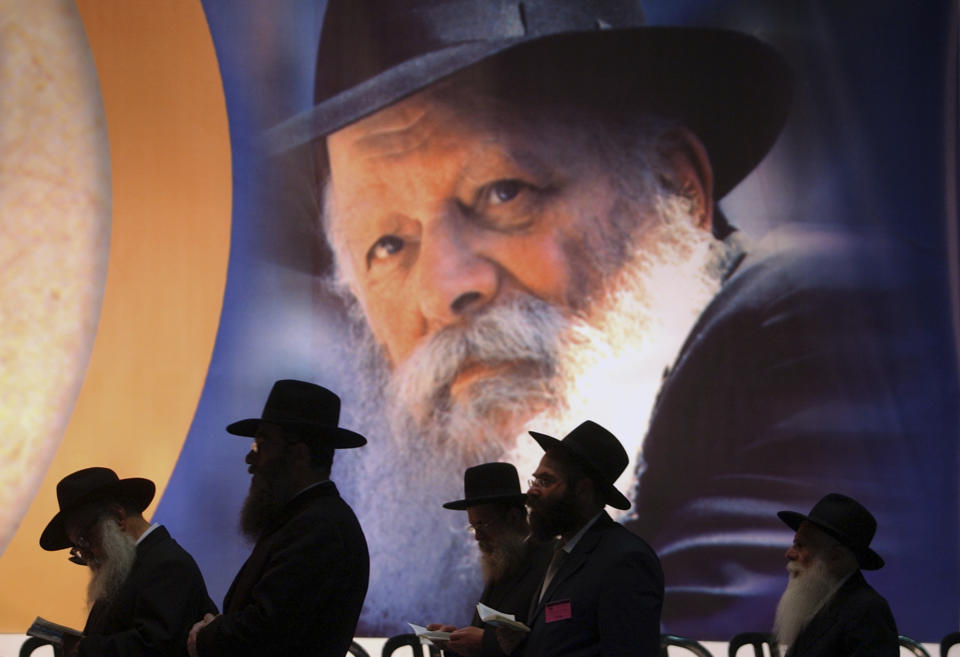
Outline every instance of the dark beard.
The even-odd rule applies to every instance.
[[[240,527],[241,533],[252,541],[257,541],[296,493],[292,488],[285,474],[286,464],[285,457],[268,470],[260,469],[257,473],[258,477],[251,480],[250,490],[241,510]]]
[[[541,498],[530,504],[529,523],[533,536],[542,541],[548,541],[576,527],[580,520],[577,510],[575,491],[568,485],[567,490],[559,497],[552,501]]]

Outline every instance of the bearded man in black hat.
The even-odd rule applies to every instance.
[[[82,637],[78,642],[67,636],[63,637],[65,655],[106,657],[159,655],[181,657],[186,655],[185,640],[193,621],[199,616],[216,611],[216,607],[208,595],[203,578],[193,558],[174,540],[163,526],[149,523],[142,514],[155,495],[155,484],[144,478],[119,479],[114,471],[104,467],[91,467],[70,474],[57,484],[57,494],[60,510],[47,525],[39,540],[44,550],[70,549],[70,561],[90,567],[91,577],[88,587],[89,614]]]
[[[792,75],[782,56],[755,37],[723,30],[648,27],[635,0],[413,0],[329,0],[318,50],[314,107],[268,133],[269,148],[290,154],[305,144],[318,173],[321,226],[332,254],[331,287],[347,305],[364,368],[359,379],[369,406],[357,412],[384,436],[369,455],[384,488],[409,492],[389,500],[354,476],[370,520],[388,529],[372,537],[371,550],[380,572],[367,603],[374,619],[396,618],[396,603],[453,606],[459,586],[435,593],[430,582],[406,582],[407,554],[433,555],[433,563],[457,564],[458,541],[418,524],[415,513],[437,495],[421,474],[424,464],[443,471],[490,459],[526,463],[519,439],[530,426],[557,432],[582,416],[598,417],[623,438],[633,465],[631,527],[661,552],[671,588],[663,615],[668,631],[720,638],[745,617],[765,622],[780,592],[771,578],[781,567],[769,504],[788,506],[837,479],[833,454],[844,454],[843,479],[912,535],[922,534],[923,522],[897,512],[882,478],[922,484],[921,471],[899,454],[914,412],[891,379],[932,391],[929,353],[915,360],[926,322],[900,273],[918,269],[879,237],[810,230],[778,232],[755,244],[729,223],[716,204],[760,163],[781,132],[792,100]],[[396,542],[417,547],[398,555]],[[785,451],[806,457],[782,459]]]
[[[660,621],[665,582],[658,558],[646,542],[610,518],[603,508],[608,505],[625,511],[631,504],[613,485],[628,463],[627,455],[617,438],[597,423],[587,420],[560,440],[537,432],[529,432],[545,452],[527,491],[531,529],[537,538],[554,541],[554,555],[531,605],[528,623],[531,629],[522,651],[528,657],[558,657],[578,655],[631,656],[653,657],[660,654]]]
[[[329,478],[335,449],[360,447],[366,443],[365,437],[339,426],[340,397],[321,386],[301,381],[283,380],[274,383],[261,417],[234,422],[226,428],[229,433],[255,439],[246,459],[252,478],[249,493],[242,510],[241,529],[256,545],[226,594],[221,616],[206,616],[192,627],[188,642],[190,657],[222,657],[288,655],[343,657],[352,640],[368,584],[369,560],[365,537],[354,514]]]
[[[526,512],[526,496],[521,490],[516,467],[507,463],[487,463],[468,468],[464,474],[464,498],[445,503],[443,508],[467,511],[468,520],[479,549],[484,586],[479,602],[501,613],[512,615],[519,622],[525,622],[534,591],[538,589],[552,552],[549,542],[531,537]],[[506,653],[497,638],[496,628],[483,622],[475,610],[471,626],[463,628],[442,624],[429,624],[427,629],[451,632],[450,640],[444,646],[446,651],[465,657],[504,657]]]
[[[832,493],[823,497],[806,516],[792,511],[780,511],[777,516],[796,532],[793,544],[787,551],[789,581],[777,608],[774,632],[780,643],[789,646],[786,657],[841,657],[851,655],[867,655],[877,657],[896,657],[899,653],[898,631],[887,602],[866,581],[860,570],[876,570],[884,566],[884,560],[869,547],[876,530],[876,520],[866,508],[848,496]]]

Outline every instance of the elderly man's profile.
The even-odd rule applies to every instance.
[[[779,194],[790,169],[765,174],[759,202],[727,201],[775,146],[791,113],[807,111],[808,85],[781,50],[743,31],[649,25],[638,2],[330,1],[318,17],[314,102],[306,110],[266,131],[265,236],[280,234],[298,202],[315,232],[298,240],[314,287],[303,306],[315,312],[300,342],[283,344],[290,355],[319,351],[313,363],[356,403],[343,412],[370,439],[365,458],[338,462],[338,483],[368,531],[372,576],[359,631],[394,634],[405,620],[448,618],[452,609],[467,613],[480,591],[472,552],[450,519],[430,511],[466,466],[483,461],[513,461],[523,477],[533,472],[538,457],[517,440],[530,427],[559,435],[585,416],[595,418],[622,439],[632,461],[619,486],[631,492],[632,511],[616,519],[648,541],[661,558],[666,581],[662,621],[668,632],[725,639],[733,622],[768,627],[782,587],[782,547],[786,533],[772,511],[810,506],[823,490],[843,487],[876,511],[880,525],[901,527],[884,553],[922,554],[922,534],[953,515],[956,495],[918,515],[903,490],[946,491],[955,474],[924,470],[956,458],[947,403],[957,377],[938,352],[949,344],[936,303],[938,261],[883,233],[879,224],[855,231],[825,216],[796,217],[795,225],[755,236],[737,229],[742,215],[759,215],[799,197]],[[898,589],[956,574],[955,565],[925,563],[917,569],[885,571],[893,607]],[[813,176],[804,208],[817,207],[823,179]]]

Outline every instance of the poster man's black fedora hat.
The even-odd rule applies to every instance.
[[[355,448],[366,444],[366,439],[358,433],[339,427],[340,399],[335,393],[321,386],[312,383],[295,380],[279,380],[273,385],[260,418],[245,419],[229,424],[226,429],[231,434],[248,437],[255,436],[262,422],[274,424],[294,432],[303,439],[314,440],[323,446],[334,448]]]
[[[155,493],[155,484],[146,478],[134,478],[120,479],[113,470],[103,467],[90,467],[67,475],[57,485],[57,495],[59,510],[43,530],[40,539],[40,545],[43,549],[52,551],[70,548],[72,544],[66,532],[65,520],[71,514],[92,503],[104,501],[132,501],[141,513],[151,502]]]
[[[876,521],[873,515],[861,504],[848,496],[836,493],[829,493],[817,502],[807,516],[793,511],[780,511],[777,516],[795,531],[803,521],[808,521],[818,527],[854,552],[862,569],[867,570],[875,570],[883,567],[884,563],[883,559],[869,547],[876,530]]]
[[[599,479],[598,483],[602,491],[606,504],[618,509],[627,510],[632,505],[627,498],[615,488],[614,483],[628,465],[629,460],[627,454],[619,440],[611,433],[599,424],[589,420],[582,423],[560,440],[545,434],[532,431],[528,432],[546,452],[556,449],[563,449],[589,468]]]
[[[651,110],[684,123],[703,140],[714,166],[716,197],[723,197],[759,163],[776,139],[788,114],[792,93],[792,75],[786,62],[774,49],[751,36],[727,30],[646,26],[639,0],[334,0],[328,2],[318,49],[314,107],[267,131],[264,145],[269,152],[280,153],[310,143],[456,73],[482,65],[491,84],[497,85],[504,76],[519,76],[520,86],[549,79],[571,86],[595,78],[594,89],[604,88],[604,103],[634,107],[640,102]]]
[[[527,496],[522,492],[517,471],[513,465],[508,463],[492,462],[466,468],[464,475],[464,499],[443,503],[444,508],[456,510],[464,510],[477,505],[493,503],[516,503],[523,504]]]

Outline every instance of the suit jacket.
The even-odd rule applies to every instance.
[[[96,602],[88,617],[84,631],[85,637],[79,642],[78,653],[81,657],[141,656],[154,655],[186,657],[186,639],[192,625],[207,613],[216,613],[216,607],[208,595],[202,575],[192,557],[171,538],[167,530],[161,526],[149,533],[137,546],[135,560],[129,575],[116,596],[109,604]]]
[[[861,572],[851,575],[824,606],[803,629],[787,652],[786,657],[897,657],[900,651],[897,627],[886,600],[867,584]]]
[[[231,657],[283,655],[343,657],[352,639],[368,585],[369,559],[365,538],[354,513],[339,495],[335,485],[328,481],[307,489],[290,501],[257,541],[252,553],[234,580],[224,600],[224,613],[198,633],[197,646],[200,657],[227,656]]]
[[[522,653],[527,657],[567,657],[606,656],[657,657],[659,653],[660,618],[664,586],[663,575],[658,558],[648,544],[603,513],[581,538],[570,554],[566,556],[540,600],[534,598],[528,624],[532,628]]]
[[[552,542],[541,543],[532,539],[528,540],[525,560],[516,572],[508,574],[503,578],[486,586],[479,601],[501,612],[514,615],[518,621],[526,623],[533,596],[538,593],[548,564],[553,554]],[[484,629],[481,651],[481,657],[507,657],[497,640],[495,628],[484,623],[479,619],[479,614],[475,612],[472,625]]]
[[[626,525],[650,542],[662,560],[667,586],[663,612],[664,632],[713,639],[728,638],[733,627],[770,627],[785,580],[783,553],[793,534],[775,515],[781,509],[809,509],[825,492],[838,491],[852,496],[873,511],[879,526],[874,544],[879,553],[913,555],[906,563],[892,563],[880,574],[888,590],[940,590],[942,582],[955,579],[956,565],[925,558],[932,540],[956,550],[956,537],[940,529],[955,526],[956,490],[956,376],[943,351],[945,329],[937,314],[939,306],[923,296],[938,290],[925,255],[878,236],[808,231],[777,235],[751,246],[695,324],[663,384],[651,416],[634,493],[634,518]],[[931,627],[931,619],[913,616],[910,627]],[[937,505],[917,505],[909,500],[937,499]],[[897,612],[902,624],[914,605]]]

